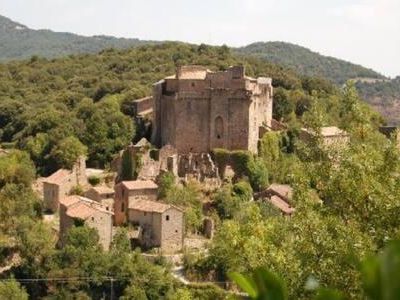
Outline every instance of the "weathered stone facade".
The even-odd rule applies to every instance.
[[[62,246],[65,242],[65,238],[68,231],[73,225],[85,225],[95,229],[99,236],[99,242],[105,250],[108,250],[111,244],[112,240],[113,213],[105,207],[99,203],[90,199],[74,195],[74,196],[65,197],[60,202],[60,242]]]
[[[153,181],[147,180],[137,180],[135,181],[123,181],[114,187],[115,191],[114,212],[115,215],[114,220],[115,225],[121,225],[127,223],[128,208],[131,202],[134,202],[140,200],[156,200],[158,193],[158,187]]]
[[[85,197],[98,202],[102,204],[107,210],[113,211],[114,209],[114,197],[115,191],[112,189],[106,186],[97,186],[91,188],[87,191],[85,193]]]
[[[83,185],[87,184],[86,174],[85,170],[86,168],[85,157],[80,157],[71,170],[61,169],[57,171],[48,177],[43,181],[43,191],[44,209],[55,213],[58,209],[60,200],[68,195],[72,188],[78,185],[84,186]]]
[[[159,202],[144,200],[130,201],[129,208],[128,219],[130,224],[135,225],[140,227],[140,233],[138,238],[141,245],[145,247],[159,247],[164,252],[176,252],[181,250],[183,246],[184,237],[184,223],[183,212],[180,208]]]
[[[179,67],[175,76],[168,77],[154,85],[153,98],[154,103],[153,114],[153,122],[152,143],[159,147],[169,144],[176,148],[179,154],[198,153],[207,153],[216,148],[224,148],[230,150],[236,150],[241,149],[256,152],[259,135],[259,128],[263,126],[270,127],[272,118],[272,96],[273,90],[270,78],[261,78],[255,79],[245,76],[244,67],[237,66],[229,68],[226,72],[212,72],[203,67],[196,66]]]

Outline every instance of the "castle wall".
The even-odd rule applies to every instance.
[[[181,153],[196,152],[194,153],[207,152],[209,148],[209,120],[210,100],[206,98],[180,98],[176,100],[176,119],[179,120],[176,124],[176,132],[180,134],[176,134],[175,145],[176,149]]]
[[[179,154],[210,152],[213,148],[225,148],[231,150],[249,150],[256,153],[260,126],[265,125],[270,126],[272,118],[272,90],[271,79],[265,78],[254,79],[244,76],[244,67],[232,67],[224,72],[211,72],[202,67],[194,66],[186,66],[178,69],[176,77],[169,77],[154,86],[154,109],[155,113],[152,142],[159,147],[169,144],[177,149]]]

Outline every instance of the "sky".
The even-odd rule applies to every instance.
[[[177,40],[196,43],[204,43],[216,45],[241,46],[258,41],[284,41],[294,43],[311,49],[322,54],[344,59],[373,69],[385,75],[393,77],[400,75],[400,0],[228,0],[61,0],[0,0],[0,14],[34,29],[50,29],[55,31],[70,32],[88,36],[102,34],[122,37],[152,40]]]

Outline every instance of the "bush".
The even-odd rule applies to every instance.
[[[100,178],[98,176],[92,175],[93,176],[89,176],[88,181],[92,186],[96,186],[96,185],[100,184]]]
[[[84,191],[82,186],[78,185],[77,185],[73,187],[70,192],[70,195],[78,195],[82,196],[84,195]]]
[[[174,174],[170,172],[166,172],[160,176],[159,181],[158,198],[160,198],[161,199],[166,197],[169,190],[174,186],[175,182],[175,178]]]

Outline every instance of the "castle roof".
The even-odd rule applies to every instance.
[[[183,66],[179,67],[177,71],[176,78],[183,79],[193,79],[204,80],[206,77],[207,73],[210,73],[211,71],[203,66],[191,65],[187,66]]]
[[[152,181],[150,180],[136,180],[134,181],[122,181],[121,183],[126,189],[131,190],[150,189],[157,189],[158,187],[158,185]]]

